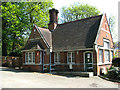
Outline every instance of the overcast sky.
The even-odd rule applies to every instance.
[[[94,6],[102,13],[100,14],[106,13],[108,19],[110,16],[115,16],[116,20],[115,19],[116,23],[115,29],[117,34],[118,32],[118,3],[120,0],[53,0],[54,4],[54,8],[58,9],[60,13],[60,8],[64,6],[69,6],[69,5],[74,3],[75,2],[80,2],[82,4],[88,4],[92,6]],[[114,37],[113,35],[114,41],[116,41],[116,39]]]

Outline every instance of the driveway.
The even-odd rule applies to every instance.
[[[0,72],[2,82],[2,86],[0,87],[5,88],[118,88],[118,84],[113,82],[107,81],[96,76],[90,78],[76,77],[68,77],[56,75],[48,74],[46,73],[42,74],[44,73],[34,72],[27,72],[16,70],[11,69],[4,67],[0,67],[0,70],[3,70],[1,71]]]

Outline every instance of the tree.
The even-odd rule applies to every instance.
[[[2,54],[6,56],[7,55],[14,52],[18,52],[16,50],[20,49],[22,45],[23,46],[24,46],[24,42],[23,42],[26,35],[29,35],[32,29],[34,24],[36,24],[41,27],[46,27],[47,29],[47,25],[49,21],[49,8],[52,8],[53,6],[53,2],[2,2],[2,7],[1,5],[2,11]]]
[[[79,19],[85,18],[98,15],[100,12],[101,11],[97,11],[99,10],[95,7],[91,6],[87,4],[85,5],[83,5],[79,3],[74,3],[74,4],[68,7],[62,7],[61,10],[61,22],[60,20],[61,23],[73,21]]]
[[[115,29],[116,24],[115,20],[115,16],[110,16],[109,19],[109,24],[110,30],[114,39],[114,40],[118,38],[118,35]]]

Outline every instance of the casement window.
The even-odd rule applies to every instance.
[[[109,47],[109,42],[105,41],[104,42],[104,48],[109,49],[110,45]]]
[[[60,53],[54,53],[54,63],[56,64],[60,63]]]
[[[105,50],[105,62],[109,62],[110,60],[109,50]]]
[[[68,64],[73,63],[75,63],[75,53],[73,52],[68,52],[67,55],[67,62]]]
[[[40,52],[40,64],[42,64],[42,52]]]
[[[35,52],[26,52],[25,55],[25,63],[28,64],[35,64]]]
[[[103,64],[103,50],[101,49],[99,49],[99,62],[102,62]]]

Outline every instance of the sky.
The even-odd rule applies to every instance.
[[[88,4],[92,6],[95,6],[101,13],[100,14],[106,13],[108,19],[110,16],[115,16],[115,22],[116,22],[114,30],[116,31],[113,33],[118,33],[118,3],[120,0],[53,0],[54,4],[54,8],[58,9],[59,10],[59,14],[57,15],[60,15],[60,8],[64,6],[71,6],[69,5],[75,3],[73,2],[78,2],[82,4]],[[113,41],[117,41],[117,37],[115,38],[114,34],[113,36],[112,34],[113,40]]]

